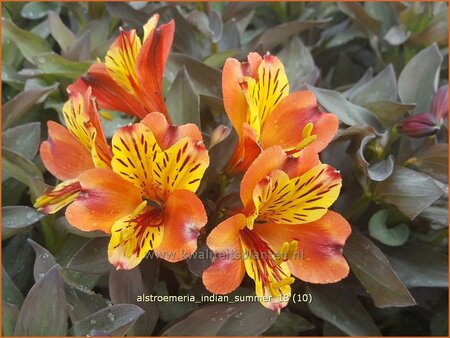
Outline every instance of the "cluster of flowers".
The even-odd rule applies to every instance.
[[[62,183],[36,200],[35,207],[47,213],[54,213],[65,207],[67,220],[72,226],[85,231],[100,230],[111,236],[108,249],[109,261],[118,269],[131,269],[137,266],[150,250],[163,259],[176,262],[197,251],[197,239],[208,219],[202,202],[195,193],[209,164],[209,156],[198,127],[193,124],[173,126],[162,95],[163,73],[174,35],[174,21],[157,27],[159,17],[155,14],[144,27],[144,36],[142,42],[135,31],[121,31],[105,57],[105,62],[92,65],[87,74],[68,87],[69,99],[63,107],[66,128],[52,121],[48,122],[49,139],[41,144],[40,153],[46,168]],[[212,264],[204,271],[203,281],[206,288],[214,294],[228,294],[238,287],[246,274],[254,280],[257,296],[264,297],[263,305],[277,311],[286,306],[295,277],[311,283],[333,283],[347,276],[349,267],[342,253],[343,246],[350,233],[350,226],[342,216],[328,209],[338,197],[341,186],[341,175],[332,167],[320,162],[318,153],[325,148],[337,132],[338,122],[336,116],[320,110],[313,94],[307,90],[289,94],[289,84],[282,64],[276,56],[249,53],[246,63],[229,58],[224,65],[222,85],[225,110],[240,139],[225,170],[227,176],[243,174],[240,189],[241,206],[214,228],[207,238],[207,244],[214,254]],[[140,122],[117,129],[109,145],[102,129],[98,108],[119,111],[136,116]]]

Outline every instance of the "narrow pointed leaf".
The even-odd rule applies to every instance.
[[[18,233],[29,230],[30,226],[34,224],[40,220],[44,215],[38,212],[34,209],[27,206],[15,206],[10,206],[2,207],[2,241],[17,234]]]
[[[3,132],[2,137],[2,144],[4,147],[14,151],[20,154],[26,158],[26,159],[31,160],[36,156],[39,147],[41,132],[41,126],[40,122],[32,122],[8,129]]]

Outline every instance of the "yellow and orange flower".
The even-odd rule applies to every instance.
[[[79,176],[81,190],[76,200],[67,208],[66,216],[70,224],[84,231],[101,230],[111,235],[108,251],[109,261],[119,269],[131,269],[137,265],[150,250],[154,250],[157,256],[168,261],[178,261],[186,258],[196,250],[198,237],[201,229],[207,222],[206,212],[201,201],[195,194],[205,170],[209,164],[209,155],[203,143],[201,134],[197,126],[190,124],[177,127],[169,125],[164,116],[159,113],[150,113],[139,123],[120,128],[112,138],[113,158],[111,162],[112,169],[91,169]]]
[[[107,53],[104,63],[96,63],[90,67],[88,73],[69,87],[71,90],[83,92],[87,86],[92,86],[93,94],[98,100],[99,106],[103,109],[109,109],[126,113],[142,119],[150,112],[159,112],[164,114],[167,120],[171,121],[165,105],[162,90],[164,69],[172,44],[174,33],[174,21],[158,26],[159,14],[154,14],[143,27],[144,35],[142,43],[135,30],[126,31],[120,30],[119,35]]]
[[[81,188],[78,179],[79,175],[88,170],[97,167],[110,167],[112,153],[107,143],[100,121],[95,100],[91,95],[91,89],[87,88],[84,95],[77,92],[69,92],[69,99],[63,107],[63,115],[67,129],[54,121],[48,121],[48,141],[44,141],[40,147],[40,154],[45,167],[57,178],[63,182],[59,184],[51,191],[44,194],[36,200],[35,207],[49,214],[55,213],[73,201],[77,196]]]
[[[240,194],[243,206],[242,210],[219,224],[210,234],[207,239],[207,245],[214,253],[214,259],[211,265],[203,274],[203,282],[208,290],[217,294],[226,294],[238,288],[246,272],[254,281],[257,295],[264,306],[277,311],[287,305],[291,292],[290,284],[294,282],[292,275],[304,281],[315,283],[330,283],[338,281],[347,276],[350,268],[342,254],[342,248],[351,231],[348,222],[339,214],[328,210],[339,194],[341,183],[340,175],[334,168],[320,163],[317,153],[314,149],[306,149],[299,158],[290,157],[277,145],[263,151],[251,165],[245,174],[241,183]]]
[[[282,63],[277,57],[270,55],[261,56],[253,52],[248,55],[248,61],[240,63],[237,59],[228,58],[223,68],[222,85],[225,110],[239,136],[239,141],[227,168],[228,173],[234,174],[245,171],[262,150],[278,144],[288,154],[298,156],[301,150],[308,146],[318,152],[325,148],[337,132],[338,120],[335,115],[320,111],[315,97],[311,91],[300,91],[289,94],[289,83]]]

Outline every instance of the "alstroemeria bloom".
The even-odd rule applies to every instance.
[[[319,152],[329,143],[337,132],[338,124],[338,119],[335,115],[323,112],[319,110],[315,96],[309,91],[300,91],[289,94],[289,84],[283,65],[277,57],[270,55],[261,56],[256,53],[249,53],[247,62],[240,62],[232,58],[227,59],[223,69],[222,84],[225,110],[239,136],[239,142],[231,159],[227,171],[232,174],[245,171],[262,150],[278,144],[287,153],[297,156],[301,150],[308,146]]]
[[[177,127],[169,125],[161,113],[150,113],[139,123],[120,128],[112,137],[112,169],[92,169],[79,176],[81,192],[75,201],[67,208],[66,216],[70,224],[84,231],[101,230],[111,235],[108,251],[109,261],[119,269],[133,269],[151,249],[160,257],[168,261],[178,261],[186,258],[196,250],[200,230],[207,222],[206,212],[200,199],[194,194],[209,163],[208,153],[203,144],[200,131],[195,125],[189,124]]]
[[[69,92],[69,99],[63,107],[63,115],[67,129],[54,121],[48,121],[48,141],[44,141],[40,147],[40,156],[47,170],[63,182],[59,184],[51,191],[46,193],[37,199],[34,206],[46,213],[54,213],[71,203],[77,196],[81,188],[78,179],[79,175],[86,171],[96,167],[109,167],[112,156],[111,151],[107,143],[100,121],[95,100],[91,95],[91,89],[87,88],[84,95],[77,92]]]
[[[135,30],[125,31],[121,30],[117,38],[109,50],[105,58],[105,63],[96,63],[90,67],[88,73],[68,88],[82,92],[86,86],[92,86],[93,95],[97,98],[100,108],[124,112],[142,119],[150,112],[159,112],[164,114],[167,120],[171,121],[165,105],[162,90],[164,69],[172,44],[174,33],[174,20],[157,28],[159,14],[154,14],[143,27],[144,34],[142,43]]]
[[[300,158],[289,157],[280,147],[274,146],[262,152],[248,169],[242,180],[240,194],[244,209],[222,222],[211,232],[207,239],[207,245],[214,253],[213,262],[203,275],[203,282],[207,289],[216,294],[226,294],[238,288],[246,272],[254,281],[257,295],[264,306],[278,311],[286,305],[291,293],[291,285],[294,281],[292,275],[304,281],[314,283],[329,283],[336,282],[347,276],[350,268],[342,254],[342,248],[351,231],[348,222],[337,213],[327,210],[338,196],[341,186],[340,174],[333,168],[320,162],[316,153],[305,149]]]

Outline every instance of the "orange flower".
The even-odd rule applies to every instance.
[[[278,144],[286,153],[298,156],[301,150],[308,146],[319,152],[330,142],[336,133],[338,126],[338,118],[334,115],[320,111],[313,93],[309,91],[300,91],[290,94],[288,80],[281,62],[277,57],[269,55],[262,57],[256,53],[249,53],[247,62],[240,62],[232,58],[227,59],[223,69],[222,84],[225,110],[239,136],[239,141],[227,169],[229,173],[234,174],[245,171],[262,150]]]
[[[83,96],[77,92],[69,92],[69,99],[63,107],[63,115],[67,129],[54,121],[48,121],[48,141],[44,141],[40,147],[40,154],[45,167],[57,178],[63,182],[59,184],[51,191],[38,198],[34,206],[46,213],[55,213],[73,201],[77,196],[80,190],[78,176],[87,170],[97,167],[109,167],[112,156],[111,151],[106,141],[100,121],[96,105],[95,99],[91,97],[91,89],[87,88]]]
[[[314,149],[306,149],[300,158],[294,158],[285,154],[281,147],[275,146],[262,152],[248,169],[243,178],[240,192],[243,208],[240,212],[220,223],[210,234],[207,239],[207,245],[214,253],[214,259],[211,265],[203,274],[203,282],[208,290],[217,294],[225,294],[237,289],[246,273],[255,281],[256,294],[264,306],[278,311],[286,305],[292,292],[290,286],[294,281],[292,275],[304,281],[315,283],[330,283],[338,281],[347,276],[350,268],[342,254],[342,248],[351,231],[348,223],[342,216],[328,209],[338,196],[341,186],[340,174],[333,168],[320,162]]]
[[[113,137],[112,142],[113,158],[111,163],[112,169],[94,169],[84,172],[80,177],[81,191],[75,201],[67,208],[66,216],[70,224],[84,231],[101,230],[111,235],[108,251],[109,261],[119,269],[131,269],[139,263],[151,249],[160,257],[168,261],[178,261],[186,258],[196,250],[199,231],[207,222],[206,212],[200,199],[194,194],[209,163],[208,153],[203,144],[201,133],[195,125],[189,124],[178,127],[169,125],[161,113],[150,113],[139,123],[120,128]]]
[[[73,90],[83,92],[86,86],[92,86],[93,95],[97,97],[100,107],[124,112],[142,119],[150,112],[160,112],[164,114],[167,120],[171,121],[165,105],[162,90],[164,69],[172,44],[174,33],[174,21],[156,27],[160,16],[155,13],[144,26],[144,35],[142,43],[135,30],[127,31],[120,30],[119,35],[107,53],[104,63],[97,63],[91,66],[88,73],[69,87]]]

